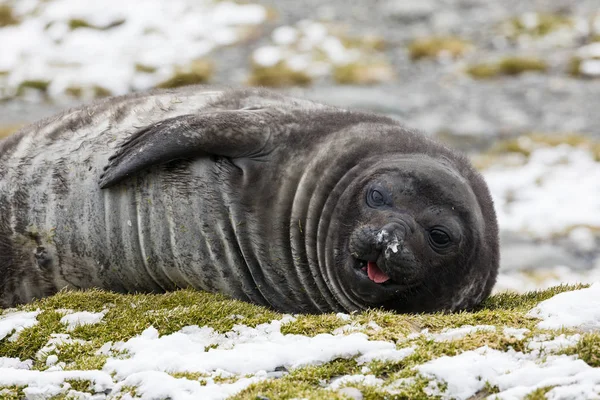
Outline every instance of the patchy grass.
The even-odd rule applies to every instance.
[[[236,395],[233,399],[280,398],[342,399],[344,395],[327,387],[332,381],[346,375],[369,374],[385,381],[383,385],[375,386],[359,383],[346,384],[360,390],[364,399],[377,399],[391,396],[387,390],[393,390],[393,398],[427,399],[428,380],[416,372],[415,367],[438,357],[455,355],[484,346],[503,351],[510,350],[528,352],[527,343],[534,336],[544,332],[536,328],[537,320],[526,316],[527,312],[540,302],[560,293],[585,287],[585,285],[561,286],[525,294],[503,293],[492,296],[473,312],[417,314],[401,314],[380,310],[369,310],[347,316],[333,314],[313,315],[300,315],[281,326],[282,333],[313,336],[349,326],[349,331],[360,331],[373,340],[392,341],[399,348],[414,347],[414,353],[399,361],[372,361],[362,365],[352,358],[341,358],[319,365],[311,365],[287,371],[278,379],[269,379],[255,383]],[[97,290],[70,292],[66,291],[19,308],[27,311],[41,309],[37,325],[23,330],[16,341],[0,340],[0,352],[3,356],[34,360],[33,369],[45,370],[47,355],[54,354],[67,370],[87,370],[102,369],[107,356],[95,354],[105,343],[126,340],[140,333],[149,326],[155,327],[161,335],[169,334],[189,325],[209,326],[220,332],[228,332],[236,323],[252,326],[280,319],[282,315],[266,308],[226,298],[222,295],[185,290],[160,295],[148,294],[118,294]],[[67,333],[66,326],[60,323],[62,309],[97,312],[107,310],[101,323],[81,326],[68,333],[74,341],[60,345],[46,354],[40,354],[39,350],[46,345],[52,334]],[[585,334],[577,345],[564,350],[564,354],[576,354],[591,366],[599,366],[600,334]],[[460,327],[464,325],[491,325],[497,328],[493,331],[479,331],[451,341],[436,340],[432,335],[445,329]],[[217,383],[232,383],[236,378],[213,378],[202,372],[187,371],[171,373],[176,378],[198,381],[202,385]],[[522,340],[506,336],[503,331],[505,326],[531,329]],[[22,388],[1,388],[3,398],[22,398]],[[74,380],[67,382],[77,391],[90,391],[90,381]],[[482,396],[496,393],[498,389],[488,385],[478,394]],[[546,392],[538,391],[529,394],[535,399]]]
[[[13,14],[13,8],[6,4],[0,4],[0,27],[3,27],[11,25],[15,25],[20,23],[19,19]]]
[[[506,57],[495,63],[483,63],[473,65],[467,68],[466,72],[474,78],[479,79],[495,78],[501,76],[515,76],[527,72],[546,72],[548,68],[546,62],[540,59],[532,57],[518,57]]]
[[[25,80],[18,85],[17,92],[18,96],[22,95],[29,89],[33,89],[45,94],[50,83],[50,81],[42,80]]]
[[[582,337],[576,345],[565,349],[563,353],[569,355],[576,355],[592,367],[600,367],[600,333],[586,333]]]
[[[409,54],[412,60],[418,60],[426,58],[436,58],[443,57],[458,58],[462,56],[473,47],[471,43],[465,40],[455,37],[431,37],[427,38],[423,38],[413,41],[408,47]]]
[[[391,65],[385,62],[375,63],[366,62],[358,62],[336,66],[333,71],[333,77],[336,82],[340,84],[374,84],[391,81],[394,77],[394,72]]]
[[[526,35],[534,37],[543,37],[555,31],[566,28],[571,28],[575,25],[573,21],[570,17],[560,14],[538,13],[528,13],[521,16],[513,18],[508,21],[507,25],[509,37],[515,38],[521,35]]]
[[[545,133],[535,132],[513,138],[502,140],[497,142],[487,150],[479,154],[472,156],[472,161],[476,168],[483,170],[488,168],[493,165],[521,165],[526,162],[533,151],[540,148],[547,147],[554,147],[562,145],[566,145],[590,151],[596,161],[600,162],[600,142],[586,135],[578,133]],[[568,227],[566,233],[576,227]]]
[[[213,75],[214,67],[211,61],[205,60],[197,60],[185,67],[181,67],[177,68],[173,76],[165,81],[157,85],[158,88],[172,88],[196,84],[207,83]]]
[[[270,67],[267,67],[253,64],[251,74],[248,83],[254,86],[281,87],[292,86],[307,86],[312,83],[312,79],[306,72],[294,70],[287,66],[286,62],[280,62],[275,65]]]

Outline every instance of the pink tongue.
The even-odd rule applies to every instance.
[[[383,272],[377,265],[374,261],[369,261],[367,265],[367,272],[369,279],[376,283],[383,283],[389,280],[391,278]]]

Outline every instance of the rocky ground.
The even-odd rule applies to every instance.
[[[600,6],[597,1],[495,1],[473,0],[290,1],[258,0],[249,2],[253,8],[220,8],[227,2],[196,2],[198,18],[186,19],[195,10],[164,11],[159,2],[144,2],[146,15],[119,9],[118,2],[109,1],[101,11],[79,7],[69,0],[54,0],[50,2],[0,0],[0,41],[11,44],[0,60],[0,126],[14,127],[94,97],[154,87],[203,82],[227,85],[264,85],[344,107],[372,110],[388,114],[471,154],[490,181],[499,210],[502,231],[503,275],[498,288],[510,287],[522,290],[562,281],[591,280],[600,275],[598,209],[593,200],[598,196],[599,129],[600,67]],[[529,177],[516,186],[502,183],[529,170]],[[539,221],[563,221],[551,229],[532,228]],[[515,137],[534,134],[547,139],[512,141]],[[94,44],[96,51],[85,49],[85,39]]]

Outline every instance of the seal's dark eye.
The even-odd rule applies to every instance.
[[[451,244],[451,238],[447,233],[442,230],[438,228],[434,228],[429,232],[429,236],[430,242],[434,247],[439,248],[444,248]]]
[[[376,189],[370,189],[367,195],[367,204],[372,207],[380,207],[385,205],[386,203],[386,197],[382,190]]]

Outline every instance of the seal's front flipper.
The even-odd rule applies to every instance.
[[[256,156],[267,150],[271,133],[268,121],[268,114],[262,110],[236,110],[232,111],[217,111],[192,115],[184,115],[161,121],[140,130],[129,137],[110,157],[99,180],[100,188],[108,188],[137,172],[150,166],[161,164],[178,159],[195,157],[212,154],[234,158]]]

